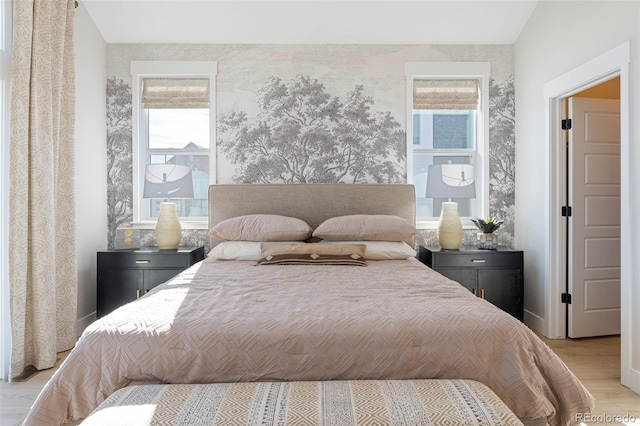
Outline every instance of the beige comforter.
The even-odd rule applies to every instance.
[[[575,414],[592,411],[594,399],[560,359],[522,323],[412,258],[408,260],[370,261],[367,267],[311,265],[277,265],[257,266],[255,262],[204,260],[137,301],[124,306],[88,327],[71,353],[40,394],[24,425],[51,425],[85,417],[115,390],[133,383],[201,383],[294,380],[453,378],[473,379],[488,385],[520,419],[547,417],[551,425],[575,422]]]

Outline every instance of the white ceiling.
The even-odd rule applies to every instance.
[[[514,44],[538,1],[534,0],[387,0],[383,1],[359,0],[168,0],[82,0],[80,6],[86,8],[107,43],[170,43],[309,44]]]

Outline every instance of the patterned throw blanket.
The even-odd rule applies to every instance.
[[[192,385],[142,385],[126,387],[117,391],[103,402],[82,425],[87,426],[109,426],[114,424],[130,426],[155,425],[240,425],[253,426],[284,425],[447,425],[523,425],[520,421],[487,386],[472,380],[423,379],[419,380],[388,380],[227,383]]]

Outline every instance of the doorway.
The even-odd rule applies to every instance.
[[[565,156],[566,202],[562,212],[566,229],[566,291],[563,296],[567,306],[566,333],[569,338],[591,337],[620,334],[620,132],[620,77],[616,77],[564,99],[567,119],[562,126],[567,132]]]
[[[620,174],[621,178],[620,189],[620,276],[621,298],[620,316],[621,320],[620,340],[621,344],[621,383],[640,394],[640,372],[632,368],[632,349],[639,345],[631,331],[634,312],[631,303],[634,287],[631,277],[632,270],[631,266],[632,258],[630,180],[630,94],[629,79],[630,43],[626,42],[555,78],[544,85],[545,111],[547,135],[545,139],[545,150],[548,157],[548,165],[546,174],[548,219],[545,225],[547,238],[545,242],[548,266],[545,271],[548,291],[546,295],[547,310],[546,329],[548,338],[566,338],[566,323],[567,305],[562,302],[562,294],[566,291],[564,287],[567,272],[565,251],[566,243],[566,232],[560,212],[565,200],[566,177],[564,173],[563,157],[566,146],[561,142],[565,136],[561,126],[564,110],[564,99],[616,77],[620,77],[620,117],[621,123],[620,146]]]

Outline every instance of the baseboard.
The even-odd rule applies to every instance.
[[[640,370],[638,370],[631,368],[630,373],[630,382],[628,387],[634,392],[640,394]]]
[[[92,313],[84,317],[77,320],[76,323],[76,336],[79,337],[86,328],[87,327],[97,319],[97,312],[92,312]]]
[[[525,310],[524,313],[524,323],[530,328],[546,337],[550,336],[546,336],[547,332],[546,321],[541,317],[529,311]]]

